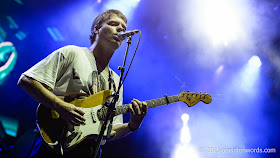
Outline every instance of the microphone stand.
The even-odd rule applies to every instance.
[[[110,123],[108,127],[107,134],[107,138],[110,138],[111,131],[112,129],[113,117],[114,117],[116,112],[116,108],[115,106],[117,101],[119,97],[119,95],[120,89],[123,83],[122,81],[123,75],[125,69],[125,65],[129,48],[129,47],[131,43],[131,36],[129,36],[126,42],[127,44],[127,46],[123,63],[122,67],[120,67],[119,65],[118,70],[122,71],[120,73],[120,78],[118,86],[118,88],[117,92],[112,95],[113,96],[113,100],[110,103],[106,102],[105,101],[105,106],[109,107],[107,109],[107,111],[106,116],[101,128],[100,132],[98,136],[98,138],[96,142],[96,146],[94,156],[94,158],[98,158],[98,154],[100,149],[101,139],[102,141],[109,119],[110,121]]]

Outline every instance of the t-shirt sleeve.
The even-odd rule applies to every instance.
[[[54,89],[58,73],[61,69],[63,65],[64,56],[63,55],[60,50],[57,50],[55,51],[42,60],[25,72],[23,74],[36,80],[46,85],[52,89]]]

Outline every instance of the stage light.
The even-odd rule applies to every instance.
[[[192,144],[190,142],[191,140],[191,136],[190,131],[188,126],[189,116],[190,115],[186,114],[187,113],[181,115],[181,118],[183,122],[183,126],[181,130],[180,141],[177,145],[174,152],[172,156],[172,158],[186,158],[184,157],[198,158],[198,154],[196,150]]]
[[[64,39],[62,35],[56,27],[47,27],[47,30],[51,36],[55,41],[63,41]]]
[[[17,52],[15,48],[11,42],[2,42],[4,43],[0,43],[0,64],[1,62],[0,69],[0,85],[4,82],[4,78],[13,70],[16,63],[17,57]],[[9,53],[9,57],[7,56]],[[1,64],[4,63],[3,65]],[[9,59],[6,59],[7,58]]]
[[[11,136],[16,137],[17,135],[19,123],[19,121],[13,118],[11,118],[3,116],[0,115],[0,120],[4,129],[6,134]]]
[[[202,38],[208,39],[215,46],[222,45],[227,46],[230,42],[241,39],[244,35],[244,28],[242,25],[242,15],[240,7],[241,6],[243,7],[240,1],[228,0],[229,1],[219,0],[198,0],[191,2],[192,9],[191,15],[195,15],[191,17],[194,25],[196,25],[196,32],[205,37]]]
[[[0,26],[0,43],[5,41],[6,35],[7,37],[7,34],[4,29]]]
[[[188,123],[187,122],[189,119],[189,115],[187,114],[182,114],[181,118],[184,123]]]
[[[13,0],[19,4],[23,5],[23,2],[20,0]]]
[[[217,0],[213,0],[209,1],[206,1],[206,4],[202,5],[202,18],[205,28],[205,30],[208,35],[212,40],[213,44],[219,44],[221,43],[227,46],[230,41],[237,39],[237,36],[240,31],[240,26],[236,12],[235,8],[232,7],[235,7],[228,2],[229,1]]]
[[[260,75],[260,71],[259,67],[261,66],[261,62],[259,58],[260,57],[254,56],[250,58],[250,59],[240,70],[240,72],[236,73],[233,79],[233,83],[228,87],[233,91],[237,91],[241,92],[238,94],[246,93],[247,98],[248,97],[251,97],[256,96],[259,91]]]
[[[188,114],[183,114],[181,117],[181,118],[183,122],[183,126],[181,130],[181,135],[180,139],[182,143],[188,143],[186,144],[190,143],[191,139],[191,137],[190,130],[188,126],[188,122],[190,117]]]
[[[262,63],[259,57],[257,56],[253,56],[249,59],[248,64],[253,67],[258,68],[262,65]]]
[[[6,16],[7,19],[10,23],[9,27],[12,29],[18,29],[19,27],[11,16]]]
[[[191,137],[188,125],[189,115],[187,114],[182,114],[181,118],[183,122],[183,126],[181,130],[181,135],[180,139],[182,143],[186,144],[190,143],[191,139]]]
[[[20,40],[24,40],[22,39],[26,38],[26,34],[24,32],[20,31],[19,31],[14,35]]]

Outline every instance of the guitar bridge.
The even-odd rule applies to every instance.
[[[68,148],[70,145],[70,143],[76,136],[77,138],[78,132],[74,132],[69,135],[68,136],[65,141],[64,146],[64,147]],[[80,136],[80,135],[79,134],[79,136]]]

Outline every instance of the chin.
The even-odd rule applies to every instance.
[[[119,48],[122,42],[116,41],[114,40],[112,43],[112,47],[116,48],[117,50]]]
[[[117,43],[111,43],[110,46],[112,50],[115,50],[119,48],[121,46]]]

